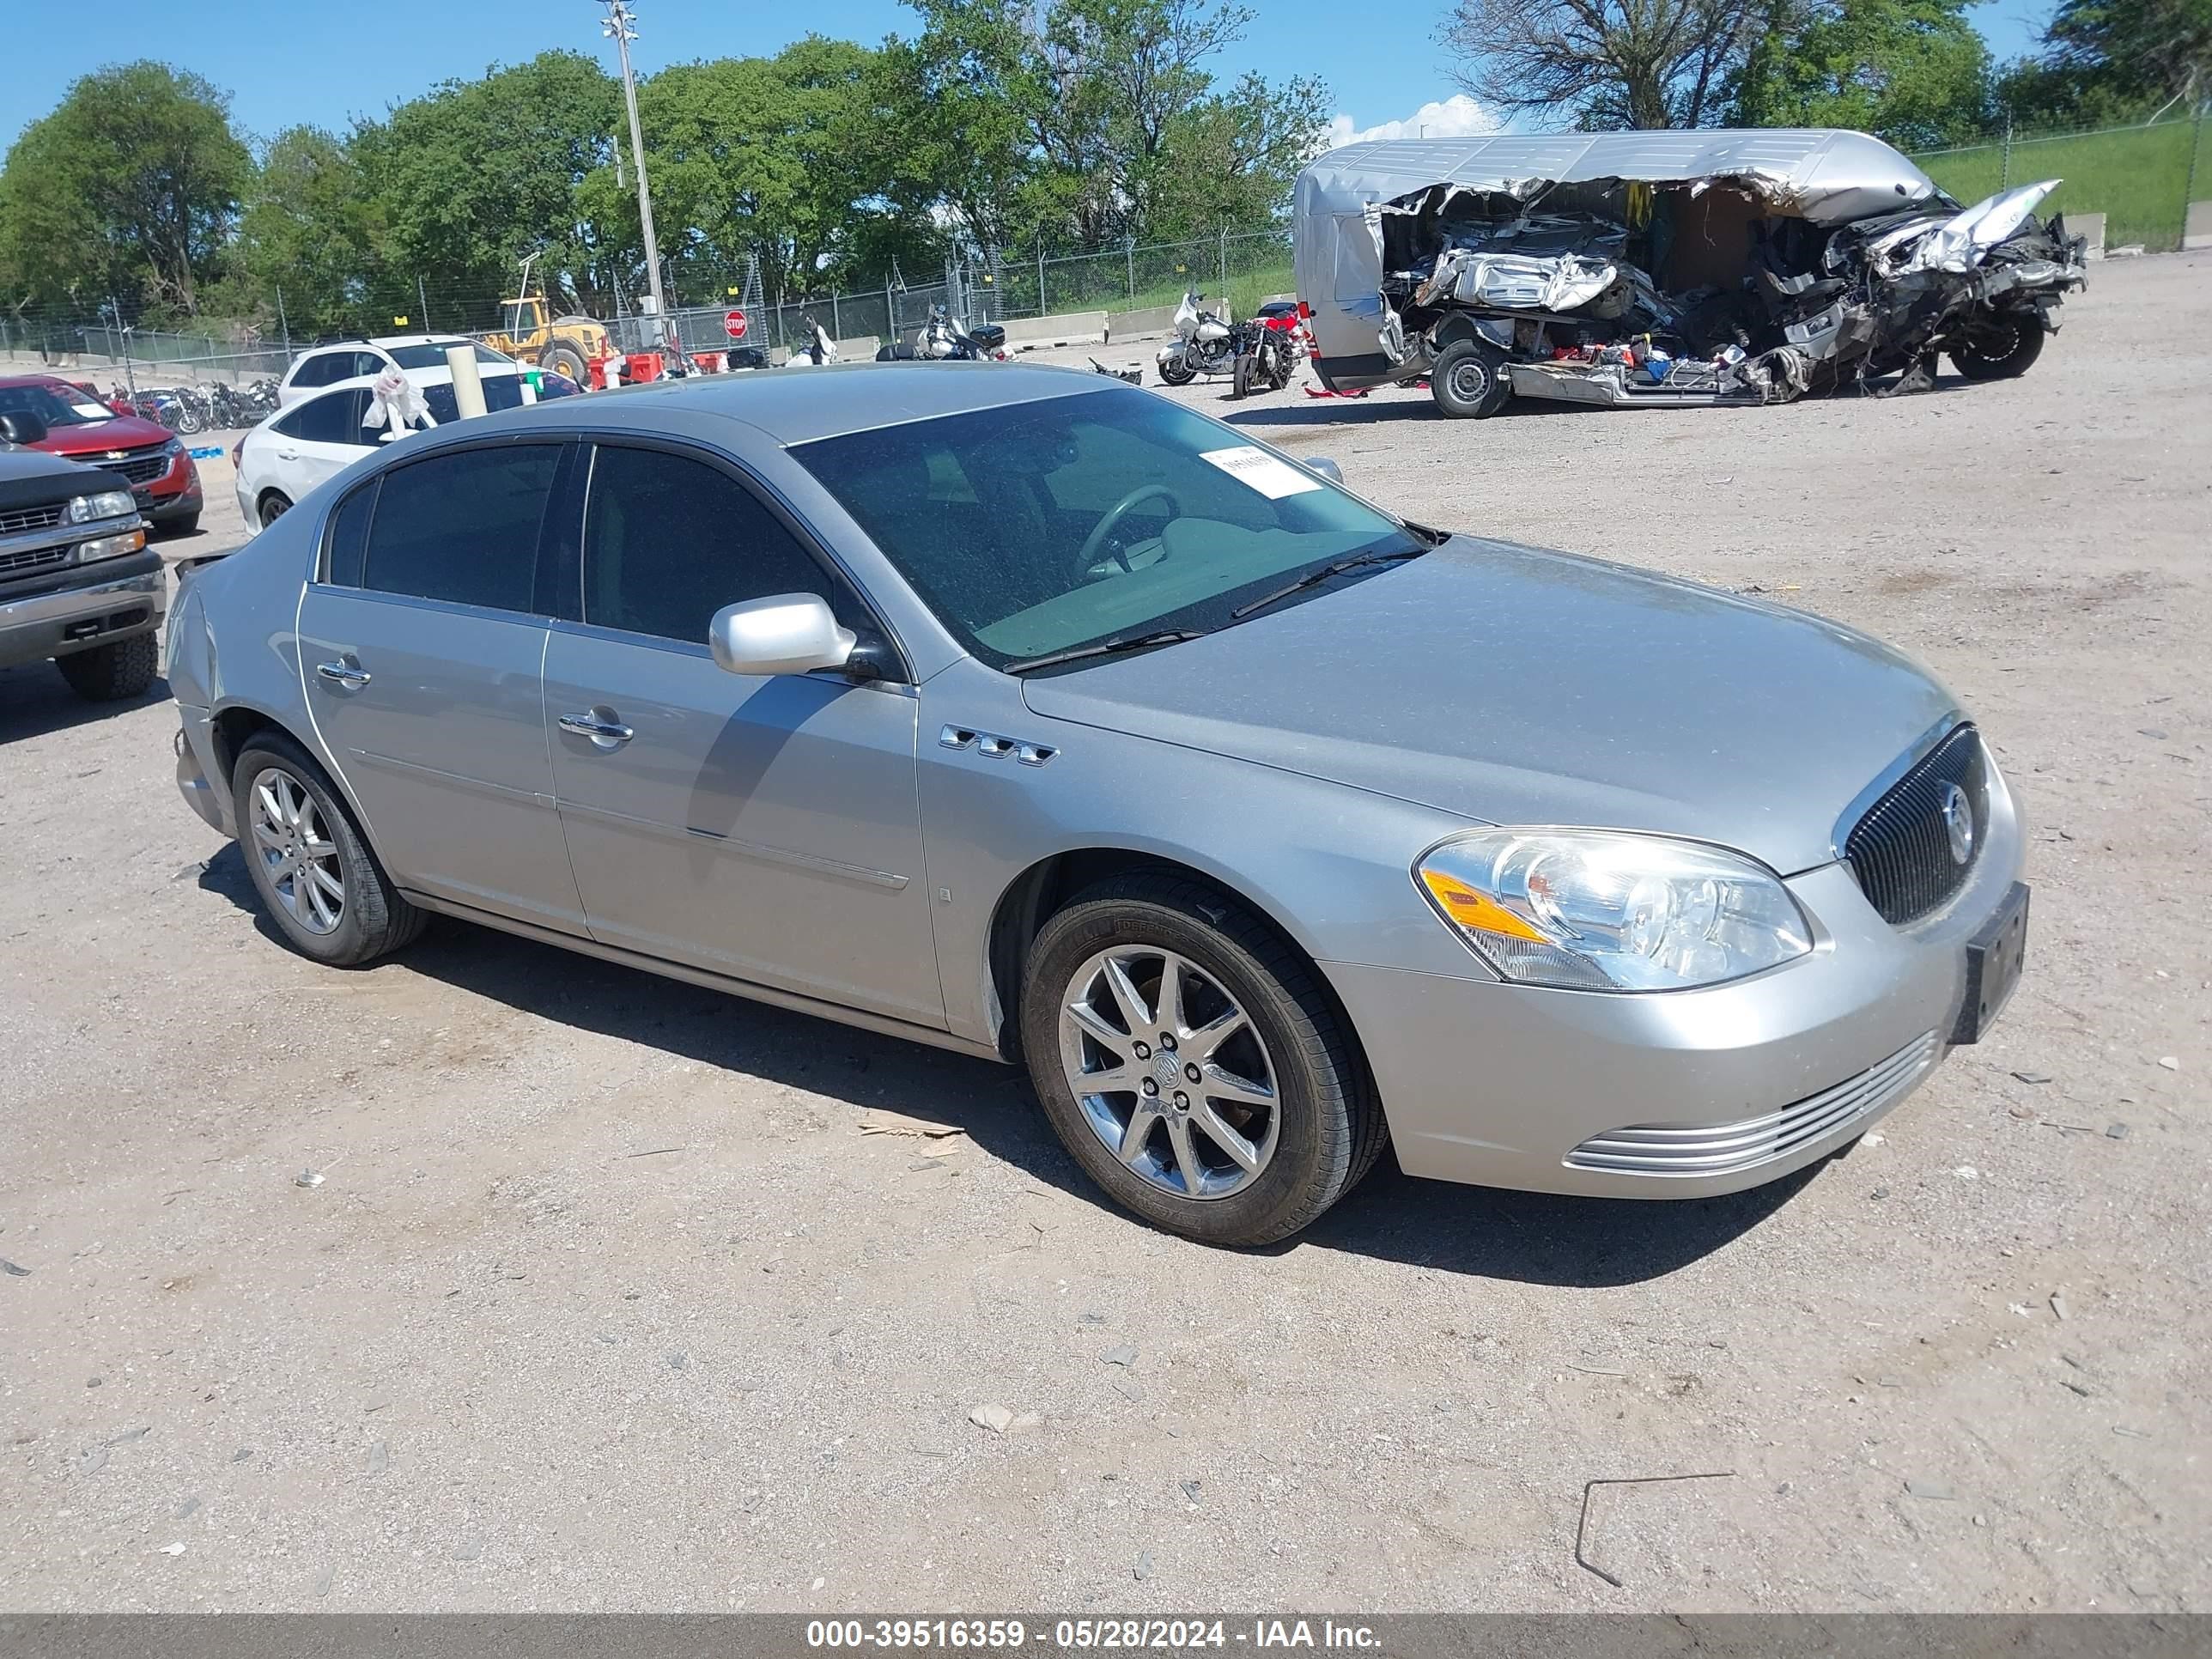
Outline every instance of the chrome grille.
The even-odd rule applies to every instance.
[[[62,565],[70,558],[72,550],[69,544],[58,546],[0,554],[0,580],[13,579]]]
[[[1987,836],[1989,816],[1987,761],[1978,733],[1970,724],[1959,726],[1869,807],[1844,838],[1844,857],[1874,908],[1893,926],[1908,923],[1942,905],[1962,887]],[[1971,811],[1973,833],[1968,858],[1956,859],[1942,807],[1948,787],[1962,790]]]
[[[150,483],[162,476],[169,468],[171,459],[159,449],[132,453],[121,460],[92,462],[101,470],[121,477],[135,487]]]
[[[46,506],[0,511],[0,535],[9,535],[51,527],[61,524],[66,514],[67,504],[64,502]]]
[[[1858,1076],[1765,1115],[1726,1123],[1684,1127],[1634,1126],[1611,1130],[1575,1146],[1564,1160],[1568,1166],[1613,1173],[1658,1176],[1703,1176],[1735,1172],[1784,1157],[1798,1148],[1886,1109],[1909,1091],[1930,1069],[1941,1050],[1932,1030]]]

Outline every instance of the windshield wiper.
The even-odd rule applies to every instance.
[[[1067,662],[1173,644],[1201,637],[1203,630],[1164,629],[1135,635],[1121,636],[1008,664],[1002,672],[1018,675]]]
[[[1239,620],[1291,596],[1350,570],[1371,565],[1395,562],[1420,556],[1430,550],[1425,545],[1410,548],[1355,554],[1316,568],[1288,583],[1230,611],[1231,620]]]

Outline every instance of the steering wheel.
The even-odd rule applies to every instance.
[[[1096,560],[1102,547],[1121,519],[1140,502],[1156,496],[1165,500],[1178,514],[1182,511],[1178,497],[1165,485],[1155,483],[1140,485],[1123,496],[1101,519],[1083,544],[1076,560],[1078,573],[1087,573]],[[1109,550],[1125,573],[1132,570],[1125,553],[1117,545]]]

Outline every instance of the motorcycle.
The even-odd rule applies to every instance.
[[[1240,399],[1259,390],[1284,390],[1290,383],[1294,368],[1291,334],[1273,319],[1261,315],[1233,326],[1231,337],[1232,360],[1232,398]]]
[[[1231,374],[1234,366],[1233,331],[1231,325],[1214,313],[1202,309],[1205,295],[1197,290],[1188,290],[1173,319],[1176,337],[1158,353],[1158,364],[1163,382],[1174,387],[1188,385],[1199,374]]]
[[[979,324],[970,330],[963,330],[951,320],[948,308],[942,304],[932,307],[928,322],[917,332],[910,347],[896,342],[878,349],[876,361],[999,361],[1006,358],[1004,328],[995,324]]]
[[[793,349],[787,358],[787,367],[818,366],[834,363],[838,361],[837,346],[826,331],[811,314],[802,314],[801,323],[808,338],[805,345]]]

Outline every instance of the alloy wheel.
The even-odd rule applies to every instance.
[[[270,889],[289,917],[307,933],[325,936],[335,931],[344,917],[346,897],[343,865],[315,801],[296,777],[279,768],[261,769],[252,783],[253,847]]]
[[[1149,1183],[1178,1197],[1212,1200],[1244,1189],[1265,1170],[1277,1146],[1281,1116],[1275,1067],[1257,1029],[1225,987],[1199,964],[1170,950],[1139,945],[1117,947],[1095,954],[1073,976],[1062,1005],[1060,1048],[1066,1081],[1090,1128],[1126,1167]]]

